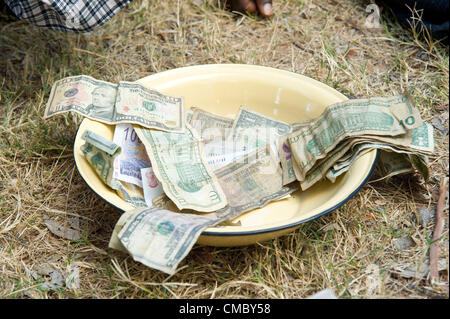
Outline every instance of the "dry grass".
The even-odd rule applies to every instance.
[[[216,1],[141,1],[135,0],[105,25],[89,35],[73,35],[47,31],[20,21],[7,21],[3,15],[0,22],[0,298],[304,298],[324,288],[331,288],[341,298],[427,298],[448,295],[448,267],[440,273],[440,283],[432,283],[426,279],[404,278],[393,272],[398,265],[428,263],[434,221],[424,226],[410,219],[421,206],[433,211],[439,196],[439,181],[448,174],[448,97],[448,49],[413,30],[400,27],[389,14],[383,16],[382,29],[368,30],[364,26],[368,1],[275,0],[274,17],[268,20],[229,13]],[[264,65],[300,73],[326,83],[352,98],[396,94],[408,88],[420,108],[423,118],[440,128],[435,131],[436,151],[431,164],[432,178],[427,184],[417,176],[395,178],[389,183],[371,181],[342,208],[303,225],[295,232],[272,241],[241,248],[219,248],[196,246],[182,263],[179,271],[171,277],[133,261],[130,257],[107,248],[110,234],[121,213],[106,204],[88,188],[75,169],[72,153],[73,140],[81,118],[72,114],[43,122],[42,115],[53,81],[70,75],[85,74],[108,81],[135,80],[153,73],[184,66],[210,63],[240,63]],[[54,236],[45,225],[45,217],[68,223],[76,216],[81,221],[82,237],[73,241]],[[63,276],[79,271],[79,284],[64,283],[51,287],[45,284],[53,278],[51,272],[41,271],[44,266]],[[444,234],[439,241],[440,258],[448,261],[448,202],[446,202]],[[395,248],[395,240],[409,235],[415,245],[403,250]]]

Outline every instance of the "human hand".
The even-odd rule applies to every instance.
[[[272,0],[228,0],[228,4],[230,5],[231,10],[236,11],[247,13],[259,13],[266,18],[272,16]]]

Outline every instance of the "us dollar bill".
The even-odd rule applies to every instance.
[[[218,178],[227,197],[228,205],[224,208],[220,210],[221,216],[225,214],[230,219],[234,218],[247,211],[262,207],[272,201],[277,201],[282,199],[289,198],[291,193],[299,189],[297,183],[292,183],[288,185],[282,185],[282,181],[281,170],[273,153],[265,146],[247,154],[240,159],[214,172]],[[163,209],[179,212],[185,212],[186,210],[178,210],[173,202],[164,194],[153,199],[153,205]]]
[[[196,107],[191,108],[192,114],[190,121],[192,128],[196,130],[199,134],[202,139],[207,143],[210,141],[221,141],[225,139],[228,135],[232,128],[234,120],[208,112]]]
[[[185,123],[186,123],[190,125],[191,125],[191,121],[193,113],[194,112],[190,109],[186,111],[185,114]]]
[[[121,181],[118,181],[119,185],[118,189],[116,191],[121,198],[125,201],[131,204],[135,207],[146,207],[148,206],[146,200],[145,202],[145,197],[142,188],[134,184]]]
[[[255,129],[245,138],[237,139],[239,138],[234,139],[230,136],[225,137],[224,139],[218,138],[210,141],[204,145],[205,157],[207,163],[214,171],[227,165],[245,156],[257,147],[258,141],[256,131],[259,129]]]
[[[152,206],[154,206],[163,209],[175,212],[182,212],[178,208],[168,196],[164,193],[152,199]]]
[[[429,181],[430,173],[429,169],[430,167],[429,160],[428,156],[422,154],[408,153],[408,158],[410,162],[417,171],[424,177],[425,181]]]
[[[377,165],[384,166],[389,173],[384,173],[385,177],[388,177],[407,172],[412,172],[415,167],[421,175],[426,179],[428,179],[429,173],[428,166],[419,165],[423,162],[427,162],[427,157],[422,154],[416,154],[422,158],[418,165],[412,165],[413,159],[409,158],[415,154],[389,145],[377,143],[365,143],[358,144],[350,150],[351,156],[344,161],[339,161],[335,164],[327,171],[326,176],[327,179],[334,183],[337,177],[339,177],[350,169],[354,162],[367,153],[375,149],[379,150]],[[390,163],[388,159],[395,159],[395,163]],[[399,166],[400,161],[405,162]],[[391,153],[400,154],[404,155],[395,155]],[[409,168],[410,169],[405,171],[405,168]],[[396,170],[398,174],[394,174]],[[396,168],[401,167],[401,170]]]
[[[393,152],[381,150],[378,155],[378,160],[376,168],[377,175],[380,177],[376,180],[382,180],[384,179],[389,180],[390,177],[397,175],[409,173],[413,172],[414,168],[409,159],[408,154],[402,153]]]
[[[72,111],[96,121],[108,124],[131,123],[138,124],[144,127],[157,129],[172,132],[182,132],[184,128],[183,101],[182,97],[172,97],[146,88],[140,84],[122,81],[118,85],[95,79],[89,76],[81,75],[64,78],[54,83],[44,113],[44,119],[62,113]]]
[[[179,209],[187,208],[202,212],[209,212],[217,210],[224,207],[227,203],[225,195],[215,176],[210,168],[206,163],[203,148],[203,144],[198,136],[190,126],[186,124],[186,129],[184,133],[178,134],[146,129],[139,127],[134,128],[140,139],[144,144],[151,161],[153,170],[157,178],[161,183],[164,190],[168,197],[172,199]]]
[[[292,154],[288,140],[289,134],[287,134],[279,137],[277,146],[278,148],[278,153],[280,158],[280,162],[283,172],[283,185],[286,185],[296,180],[295,169]],[[306,120],[299,122],[291,123],[292,132],[298,131],[300,129],[309,126],[314,120]]]
[[[113,166],[115,158],[122,152],[120,146],[108,140],[102,136],[87,129],[82,135],[82,139],[87,142],[80,147],[86,159],[105,185],[106,184],[114,189],[117,189],[117,184],[113,177],[114,168]]]
[[[288,135],[280,136],[277,144],[281,167],[282,167],[283,185],[286,185],[296,180],[296,177],[293,164],[292,152],[289,144],[287,141]]]
[[[297,183],[287,186],[283,186],[282,175],[282,171],[277,160],[275,155],[269,145],[258,149],[248,154],[244,157],[220,169],[215,171],[215,173],[227,197],[229,207],[227,208],[236,214],[240,214],[245,211],[262,207],[272,201],[278,200],[298,189]]]
[[[428,166],[423,163],[427,161],[427,155],[432,154],[434,147],[433,127],[430,124],[423,122],[422,126],[416,127],[408,131],[402,135],[392,137],[388,136],[382,136],[368,135],[345,140],[343,141],[324,158],[320,160],[308,171],[304,180],[300,181],[301,187],[304,190],[308,188],[326,176],[329,180],[334,181],[340,175],[346,172],[357,158],[365,152],[375,149],[382,149],[392,152],[409,154],[398,158],[402,158],[414,164],[414,166],[426,181],[429,175]],[[295,177],[300,180],[300,176]]]
[[[116,103],[115,118],[116,123],[131,123],[140,125],[147,128],[151,128],[171,132],[184,132],[183,98],[166,95],[156,91],[147,88],[137,83],[119,81],[118,90]]]
[[[245,139],[254,141],[253,144],[249,144],[249,151],[252,151],[261,146],[269,145],[280,162],[283,170],[284,180],[284,185],[285,185],[292,181],[291,175],[292,171],[292,166],[289,158],[286,160],[289,155],[284,154],[282,146],[283,141],[282,137],[292,132],[292,127],[288,123],[263,115],[244,106],[241,106],[232,126],[231,134],[235,140],[245,140]]]
[[[374,149],[382,149],[386,151],[399,153],[412,154],[417,154],[422,156],[425,158],[427,154],[431,154],[434,142],[432,141],[433,133],[428,130],[427,126],[431,127],[432,126],[425,122],[424,126],[413,129],[412,132],[416,131],[420,131],[425,128],[425,134],[421,134],[420,138],[408,141],[410,142],[405,147],[404,143],[399,143],[400,145],[389,144],[380,142],[375,139],[366,139],[353,145],[349,151],[333,165],[333,169],[337,171],[345,167],[349,167],[361,156]],[[426,145],[430,146],[432,147],[423,147]],[[405,140],[401,139],[400,142]]]
[[[239,134],[240,129],[261,127],[266,128],[272,128],[276,129],[272,132],[278,136],[282,136],[287,134],[291,132],[292,128],[289,124],[272,118],[259,113],[244,106],[241,106],[233,124],[232,131],[234,135]]]
[[[333,166],[336,161],[346,153],[351,147],[350,143],[343,143],[341,147],[338,148],[332,152],[326,157],[318,161],[313,167],[306,175],[304,179],[300,181],[299,171],[295,171],[297,179],[300,183],[302,190],[306,190],[324,178],[329,168]]]
[[[261,146],[270,145],[278,158],[278,138],[284,135],[289,134],[292,130],[291,126],[287,123],[277,120],[254,111],[244,106],[241,106],[233,124],[230,134],[234,140],[253,140],[253,145],[249,144],[249,151],[252,151]]]
[[[122,215],[116,225],[110,240],[109,247],[127,251],[137,261],[142,263],[147,266],[164,272],[170,274],[174,274],[178,265],[186,256],[190,251],[203,230],[208,227],[220,222],[221,218],[214,214],[199,215],[195,214],[178,213],[165,210],[155,207],[147,207],[128,211]]]
[[[408,130],[405,134],[393,137],[387,136],[383,136],[369,135],[362,137],[365,139],[376,142],[394,146],[401,149],[408,150],[412,152],[417,152],[421,154],[426,154],[431,155],[434,151],[434,130],[432,125],[428,123],[424,122],[421,126]]]
[[[238,206],[250,201],[256,203],[257,199],[276,192],[282,188],[282,172],[274,155],[271,151],[270,147],[266,146],[252,152],[239,160],[232,163],[214,172],[216,175],[227,197],[229,206]]]
[[[394,97],[352,100],[335,104],[328,107],[322,115],[308,126],[290,134],[288,139],[292,153],[299,170],[299,180],[304,181],[306,174],[318,160],[323,158],[343,140],[351,137],[372,135],[383,136],[397,136],[424,125],[417,110],[407,97],[402,95]]]
[[[227,216],[220,221],[221,225],[235,225],[240,222],[232,222],[232,220],[238,217],[244,213],[252,210],[260,208],[272,202],[283,200],[289,198],[291,193],[296,192],[299,188],[297,183],[291,183],[283,186],[277,191],[273,193],[269,193],[263,194],[259,197],[254,200],[245,200],[242,197],[242,201],[240,204],[228,205],[224,208],[219,211]],[[225,224],[223,221],[228,221],[231,223]]]
[[[234,120],[229,118],[217,115],[195,107],[191,109],[192,113],[191,121],[190,122],[192,126],[199,134],[204,142],[205,155],[208,165],[214,170],[218,169],[225,166],[239,158],[244,156],[253,150],[252,141],[256,146],[257,144],[255,131],[251,127],[251,138],[244,139],[240,138],[233,139],[230,135],[233,126]]]
[[[82,139],[86,141],[88,143],[105,152],[109,155],[115,157],[119,154],[121,153],[121,146],[115,143],[108,140],[102,136],[92,131],[89,130],[85,130],[82,135]]]
[[[122,244],[132,256],[134,260],[138,261],[149,267],[162,271],[169,274],[174,274],[179,263],[189,252],[204,228],[211,224],[211,220],[202,216],[196,215],[181,214],[168,211],[161,210],[157,208],[147,208],[128,213],[131,217],[118,234],[118,236]]]
[[[114,170],[114,162],[120,153],[121,149],[120,146],[97,134],[89,130],[86,130],[81,137],[87,142],[81,146],[81,150],[90,165],[101,180],[105,184],[117,192],[120,197],[127,202],[137,207],[143,207],[147,206],[141,189],[132,184],[122,182],[115,178],[113,174]]]
[[[374,179],[372,181],[377,181],[384,180],[388,182],[392,176],[410,173],[417,171],[423,176],[425,180],[429,180],[429,161],[428,157],[420,154],[408,153],[399,153],[383,149],[379,151],[378,159],[374,174]]]
[[[333,183],[336,181],[336,178],[348,171],[350,169],[354,162],[367,153],[377,148],[376,146],[371,143],[361,143],[354,146],[344,154],[344,156],[337,161],[333,166],[329,168],[325,175],[327,179]]]

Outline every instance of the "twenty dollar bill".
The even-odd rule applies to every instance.
[[[135,131],[140,139],[144,144],[151,161],[153,170],[157,178],[161,183],[165,193],[176,204],[179,209],[189,208],[202,212],[209,212],[217,210],[223,207],[228,203],[222,189],[211,169],[206,163],[203,151],[203,144],[189,125],[186,125],[186,131],[182,134],[177,134],[158,131],[135,127]]]

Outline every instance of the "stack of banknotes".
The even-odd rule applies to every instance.
[[[54,83],[43,118],[70,111],[106,124],[115,125],[113,140],[86,129],[81,137],[85,142],[81,149],[85,157],[101,180],[127,202],[137,208],[124,213],[115,226],[110,242],[110,247],[128,252],[135,260],[155,269],[173,274],[181,260],[187,255],[205,228],[220,225],[233,225],[232,220],[245,212],[262,207],[270,202],[286,199],[296,190],[305,190],[324,180],[333,183],[348,170],[357,159],[373,149],[381,149],[378,164],[385,177],[417,170],[424,178],[428,178],[428,157],[433,151],[433,127],[422,120],[418,111],[407,94],[392,97],[351,100],[331,105],[316,119],[293,123],[286,123],[241,106],[235,118],[223,117],[195,107],[185,110],[182,97],[167,96],[136,83],[122,82],[115,84],[80,75],[63,79]]]

